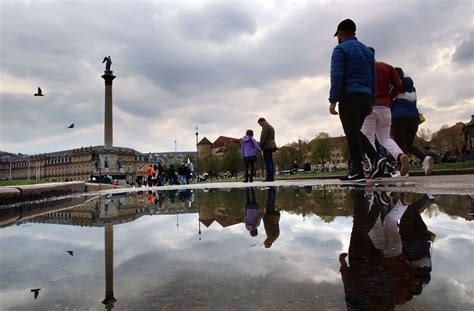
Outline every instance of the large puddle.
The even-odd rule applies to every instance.
[[[474,310],[474,227],[473,223],[474,205],[471,196],[455,196],[385,192],[363,189],[307,186],[296,187],[166,191],[118,194],[92,199],[70,198],[24,206],[14,206],[1,210],[0,247],[0,310],[6,310],[186,310]]]

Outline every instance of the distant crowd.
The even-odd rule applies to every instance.
[[[189,184],[194,174],[194,169],[192,163],[183,163],[176,169],[172,163],[166,170],[160,161],[156,165],[149,165],[146,170],[143,166],[139,167],[136,173],[135,183],[131,182],[134,185],[139,186],[137,187],[146,186],[150,187],[157,186],[162,186],[166,184],[173,185],[178,185]]]

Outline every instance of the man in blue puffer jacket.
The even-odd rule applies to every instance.
[[[380,157],[367,138],[360,130],[366,116],[371,113],[376,93],[376,79],[374,59],[374,54],[362,43],[355,38],[356,25],[352,20],[347,19],[339,23],[335,36],[337,36],[339,44],[334,48],[331,61],[331,87],[329,97],[330,106],[328,111],[332,114],[337,116],[336,105],[339,101],[339,113],[341,122],[348,141],[350,156],[350,166],[348,175],[340,180],[345,181],[365,181],[362,163],[365,152],[371,160],[372,168],[371,178],[381,177],[386,162],[385,158]]]

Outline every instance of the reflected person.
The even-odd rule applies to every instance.
[[[408,287],[411,291],[404,300],[407,301],[411,299],[413,295],[420,295],[424,286],[430,282],[432,269],[431,254],[431,244],[436,238],[435,234],[429,231],[421,216],[421,214],[426,207],[432,203],[434,197],[428,194],[424,194],[420,199],[409,205],[406,211],[403,215],[400,221],[400,226],[399,230],[402,242],[403,253],[409,266],[407,269],[411,276]]]
[[[375,247],[383,252],[385,258],[393,258],[402,255],[402,244],[400,234],[399,235],[398,223],[405,212],[408,206],[402,195],[393,205],[394,199],[390,196],[389,196],[384,192],[374,192],[370,202],[372,208],[376,208],[380,210],[380,214],[371,230],[369,231],[369,235]]]
[[[263,218],[264,227],[266,232],[267,238],[264,242],[265,248],[270,248],[275,241],[279,237],[280,231],[279,225],[280,217],[280,212],[275,210],[276,188],[274,187],[270,187],[266,190],[267,192],[267,198],[266,205],[265,214]]]
[[[356,190],[352,189],[351,194],[354,204],[353,226],[350,239],[349,254],[345,253],[340,254],[339,258],[340,266],[340,271],[344,287],[346,305],[348,310],[394,310],[392,292],[388,277],[388,270],[384,258],[383,252],[375,247],[369,236],[369,232],[373,227],[380,214],[380,209],[378,205],[374,205],[369,210],[369,204],[365,197],[365,190]],[[348,262],[345,261],[348,256]]]
[[[258,226],[260,225],[263,214],[259,209],[259,205],[256,201],[255,188],[246,188],[246,193],[245,216],[245,225],[246,229],[250,232],[250,235],[254,237],[258,235]]]

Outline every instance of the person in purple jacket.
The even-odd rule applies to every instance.
[[[255,139],[253,137],[253,131],[249,129],[246,131],[246,135],[242,139],[242,152],[243,158],[245,165],[245,177],[244,182],[253,182],[253,177],[255,173],[254,165],[257,160],[257,155],[256,157],[257,152],[261,152],[262,150]]]

